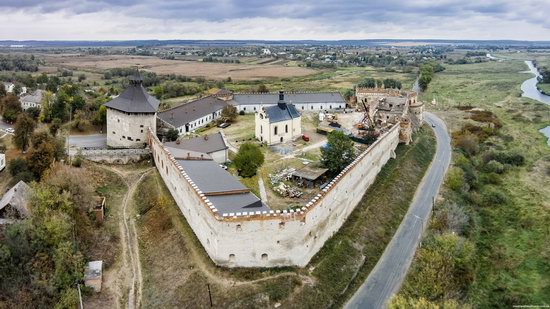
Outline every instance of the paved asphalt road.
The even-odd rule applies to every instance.
[[[68,137],[69,147],[77,147],[82,148],[87,147],[91,148],[106,147],[106,134],[92,134],[90,135],[72,135]]]
[[[434,130],[437,141],[437,147],[435,157],[425,175],[417,190],[411,205],[396,233],[386,248],[380,259],[366,280],[345,306],[346,309],[357,308],[366,309],[387,307],[386,303],[392,295],[398,292],[405,277],[423,233],[426,224],[431,214],[433,198],[437,195],[450,162],[451,156],[450,138],[445,125],[443,121],[433,114],[425,112],[426,122],[430,125],[435,124]]]

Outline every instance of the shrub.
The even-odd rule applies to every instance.
[[[456,167],[452,167],[449,171],[447,176],[446,183],[449,188],[454,191],[461,191],[464,186],[465,183],[464,178],[464,171],[460,168]]]
[[[509,199],[508,195],[504,192],[494,187],[488,187],[482,194],[482,204],[485,206],[497,206],[505,204],[509,201]]]
[[[501,163],[495,160],[490,160],[485,166],[485,171],[491,173],[495,173],[500,174],[504,173],[505,169],[505,166]]]
[[[242,115],[240,116],[245,115],[245,113],[242,109],[239,113],[239,115]]]
[[[475,135],[468,131],[463,132],[458,134],[453,134],[454,143],[456,147],[460,148],[466,155],[473,156],[479,152],[479,140]]]

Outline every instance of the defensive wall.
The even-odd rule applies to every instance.
[[[375,180],[376,176],[389,159],[395,157],[395,150],[399,142],[399,123],[397,123],[361,154],[309,202],[300,209],[296,210],[220,213],[188,176],[183,169],[161,143],[153,132],[149,130],[149,145],[158,171],[190,226],[212,260],[218,265],[230,267],[251,267],[306,266],[312,257],[321,249],[324,244],[342,225],[360,201],[369,187]]]

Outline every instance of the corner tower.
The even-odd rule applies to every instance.
[[[107,146],[114,148],[140,148],[145,147],[147,140],[147,129],[150,128],[156,134],[156,115],[160,101],[148,94],[146,90],[143,86],[143,81],[138,71],[137,74],[129,78],[129,86],[119,96],[104,104],[107,109]]]

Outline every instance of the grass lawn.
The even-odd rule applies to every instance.
[[[538,88],[544,92],[545,93],[550,95],[550,83],[540,83],[537,85],[537,89]]]
[[[447,122],[452,132],[472,121],[467,119],[468,113],[457,109],[458,105],[470,105],[492,111],[503,124],[497,135],[483,144],[484,149],[520,153],[525,159],[525,166],[510,168],[504,175],[497,176],[480,173],[480,177],[493,177],[494,184],[490,186],[503,193],[507,200],[498,207],[478,207],[479,201],[483,201],[485,186],[464,197],[454,194],[444,194],[445,201],[457,203],[468,215],[469,219],[464,237],[475,245],[473,282],[459,295],[452,296],[477,308],[485,308],[529,304],[550,304],[550,232],[548,223],[550,219],[550,187],[548,181],[550,166],[550,147],[546,145],[546,140],[538,130],[550,124],[550,110],[548,106],[520,96],[520,84],[531,75],[518,73],[527,69],[522,59],[466,65],[446,65],[446,71],[436,74],[427,92],[422,95],[425,103],[437,98],[438,106],[428,106]],[[455,160],[460,151],[455,150]],[[481,157],[473,160],[479,164]],[[431,299],[438,302],[443,299]]]
[[[283,307],[303,308],[340,306],[358,288],[373,267],[397,228],[434,153],[434,138],[430,130],[423,129],[411,146],[400,145],[397,150],[397,159],[389,161],[356,209],[341,229],[325,245],[306,268],[244,269],[227,269],[216,267],[208,257],[165,187],[157,172],[150,173],[139,188],[147,188],[147,192],[159,191],[158,202],[139,218],[137,222],[143,278],[143,307],[180,307],[193,308],[209,306],[207,283],[211,289],[215,308],[241,308],[272,307],[279,302]]]

